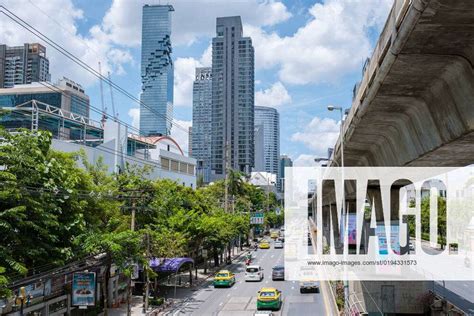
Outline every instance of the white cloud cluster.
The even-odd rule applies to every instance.
[[[255,95],[255,105],[260,106],[278,107],[282,105],[290,103],[292,99],[285,86],[279,81],[275,83],[269,88],[264,90],[257,91]]]
[[[182,58],[181,57],[176,59],[174,65],[174,106],[185,106],[192,107],[192,94],[193,84],[195,76],[195,69],[198,67],[211,66],[212,52],[212,46],[210,45],[204,52],[200,59],[196,59],[192,57]]]
[[[242,16],[243,20],[252,25],[261,26],[267,26],[274,25],[289,19],[291,15],[284,4],[279,1],[273,0],[256,0],[234,1],[210,0],[200,0],[192,1],[172,0],[167,2],[172,5],[175,10],[172,21],[172,41],[173,45],[191,44],[200,38],[208,37],[214,35],[215,25],[215,17],[221,16],[238,15]],[[134,46],[138,46],[141,41],[141,30],[142,6],[150,1],[145,0],[137,1],[114,0],[112,5],[105,15],[101,28],[106,32],[115,43],[123,45]]]
[[[130,110],[129,108],[128,114],[131,118],[132,120],[131,124],[134,128],[139,129],[140,117],[140,108],[131,108]]]
[[[293,165],[295,167],[304,167],[315,166],[317,165],[314,160],[315,159],[315,155],[303,154],[301,154],[294,160]]]
[[[291,36],[282,37],[274,32],[266,32],[259,27],[245,25],[244,32],[252,38],[256,53],[256,63],[257,67],[267,68],[278,67],[278,74],[281,81],[285,83],[299,84],[333,82],[347,74],[359,68],[364,59],[370,55],[371,47],[368,32],[372,27],[379,28],[384,23],[393,1],[387,0],[363,0],[357,1],[335,0],[326,0],[322,3],[317,3],[308,10],[312,18]]]
[[[8,9],[56,42],[63,48],[78,57],[91,67],[97,70],[99,60],[102,64],[102,71],[104,75],[109,71],[120,75],[124,72],[123,65],[132,62],[132,56],[128,50],[113,46],[110,36],[102,31],[99,27],[95,26],[90,29],[87,36],[79,35],[76,23],[85,18],[83,12],[75,6],[71,0],[30,1],[25,5],[25,1],[11,0],[3,0],[2,4]],[[92,85],[97,79],[79,66],[75,64],[48,44],[44,43],[37,37],[2,14],[0,21],[0,43],[5,43],[10,46],[22,45],[27,42],[39,42],[45,45],[47,49],[47,55],[50,60],[50,71],[54,79],[63,75],[86,86]]]
[[[188,129],[192,126],[192,122],[183,120],[173,119],[173,123],[170,136],[178,143],[185,154],[188,154],[189,138]]]
[[[334,146],[339,135],[340,123],[332,119],[326,118],[322,119],[318,117],[314,117],[309,124],[307,124],[302,132],[297,132],[292,135],[291,140],[295,142],[301,142],[309,149],[313,152],[315,156],[320,156],[325,157],[327,154],[327,149]]]

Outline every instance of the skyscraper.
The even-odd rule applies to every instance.
[[[242,36],[243,30],[240,16],[216,18],[216,36],[212,41],[212,131],[211,166],[213,178],[222,178],[225,174],[226,166],[225,162],[226,152],[228,153],[228,168],[249,173],[254,165],[254,51],[251,38]]]
[[[140,98],[142,103],[140,107],[140,127],[141,133],[147,136],[161,134],[166,136],[170,134],[173,116],[173,84],[174,80],[173,69],[173,64],[171,56],[172,49],[170,37],[171,33],[171,13],[175,9],[170,5],[145,5],[143,9],[142,32],[141,73],[142,83],[142,92]]]
[[[263,159],[264,163],[263,170],[254,170],[257,171],[264,171],[278,175],[278,168],[280,152],[280,137],[279,114],[277,110],[271,107],[257,106],[255,108],[255,126],[263,125],[264,142],[263,155],[264,155]]]
[[[11,88],[15,85],[25,84],[29,84],[33,82],[44,81],[50,81],[49,66],[49,61],[46,55],[46,48],[40,44],[36,43],[26,43],[22,46],[9,47],[5,45],[0,45],[0,88]]]
[[[210,170],[211,152],[211,127],[212,105],[212,71],[210,67],[203,67],[201,68],[196,68],[195,79],[193,86],[193,108],[192,153],[192,157],[197,160],[197,176],[202,176],[204,183],[210,183],[211,168]]]
[[[282,155],[280,156],[279,169],[279,180],[277,184],[278,185],[278,189],[280,192],[284,192],[284,187],[285,171],[285,167],[292,167],[293,165],[293,163],[290,157],[286,155]]]

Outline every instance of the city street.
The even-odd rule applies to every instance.
[[[273,265],[284,263],[284,249],[273,249],[273,240],[270,249],[258,249],[258,251],[253,251],[253,256],[252,264],[263,266],[264,272],[264,279],[260,282],[244,282],[244,276],[245,270],[244,257],[230,266],[230,270],[234,272],[236,276],[236,284],[230,288],[219,288],[215,289],[212,284],[212,277],[188,298],[165,315],[253,315],[256,310],[256,299],[257,291],[263,287],[274,287],[282,291],[283,304],[281,310],[275,313],[275,315],[306,315],[310,314],[319,315],[328,315],[329,304],[327,294],[321,290],[320,293],[314,293],[300,294],[299,289],[299,285],[297,281],[272,281],[271,276]]]

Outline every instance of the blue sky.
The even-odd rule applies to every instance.
[[[214,33],[216,16],[241,15],[244,26],[244,34],[252,37],[256,53],[256,104],[277,107],[280,113],[281,135],[281,153],[287,153],[301,165],[307,165],[316,156],[325,155],[327,148],[332,145],[337,137],[339,116],[326,110],[328,103],[350,107],[353,86],[360,79],[363,62],[371,53],[392,4],[392,0],[324,0],[320,1],[298,0],[237,0],[233,1],[213,0],[169,0],[170,4],[174,5],[172,39],[175,67],[175,101],[174,116],[180,126],[188,127],[192,119],[192,82],[195,66],[210,65],[210,41]],[[158,4],[159,0],[142,1],[128,0],[46,0],[42,1],[20,0],[0,0],[5,6],[36,27],[94,68],[101,62],[104,73],[110,70],[112,80],[132,94],[138,97],[140,90],[140,69],[141,7],[143,3]],[[51,48],[47,48],[53,80],[65,76],[84,85],[93,105],[100,107],[100,91],[98,81]],[[39,40],[2,16],[0,20],[0,28],[5,30],[0,36],[0,41],[12,46]],[[129,123],[136,117],[138,105],[118,92],[114,92],[115,107],[119,113],[119,118]],[[187,136],[176,128],[172,134],[186,147]],[[110,89],[104,85],[105,105],[111,113]]]

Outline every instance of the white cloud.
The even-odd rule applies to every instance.
[[[210,45],[204,52],[199,60],[191,57],[183,58],[177,58],[174,64],[174,106],[183,106],[192,107],[192,94],[193,84],[195,76],[195,71],[196,67],[211,66],[212,52],[212,48]]]
[[[177,142],[185,154],[188,154],[189,138],[189,136],[188,131],[190,126],[192,126],[192,122],[183,120],[173,119],[173,123],[170,136]]]
[[[285,21],[291,17],[285,5],[279,1],[273,0],[255,0],[237,1],[205,0],[187,1],[176,0],[167,2],[173,6],[175,10],[172,14],[172,41],[173,45],[188,45],[194,42],[200,38],[213,36],[215,32],[215,17],[221,16],[240,15],[245,22],[257,26],[269,26]],[[112,6],[107,12],[101,27],[110,37],[117,44],[132,46],[138,46],[141,41],[141,30],[142,6],[150,1],[143,0],[139,1],[134,1],[114,0]]]
[[[295,142],[301,142],[314,153],[313,159],[316,156],[323,157],[327,157],[327,149],[334,146],[339,135],[340,123],[328,118],[324,118],[314,117],[309,124],[305,126],[302,132],[297,132],[292,135],[291,140]]]
[[[139,129],[140,117],[140,109],[138,108],[131,108],[130,110],[129,108],[128,115],[132,118],[132,122],[131,125],[137,129]]]
[[[291,97],[285,87],[282,83],[278,81],[278,82],[274,83],[270,88],[263,90],[257,91],[255,95],[255,104],[259,106],[263,106],[278,107],[282,105],[287,104],[291,102]]]
[[[71,0],[51,0],[39,2],[33,1],[25,5],[25,1],[11,0],[3,0],[2,4],[11,11],[45,34],[59,45],[79,58],[92,68],[97,69],[99,60],[102,64],[102,73],[106,75],[107,71],[118,74],[123,73],[123,65],[131,61],[131,56],[128,51],[117,47],[113,47],[110,37],[97,26],[91,28],[86,36],[80,35],[77,28],[78,22],[84,18],[83,12],[75,6]],[[43,42],[37,37],[2,14],[0,21],[0,42],[12,46],[21,45],[28,42],[39,42],[46,46],[48,57],[50,61],[50,72],[54,79],[65,76],[86,86],[88,86],[98,80],[81,67],[75,64],[48,44]]]
[[[291,36],[283,37],[274,32],[265,32],[261,28],[250,25],[245,26],[244,33],[251,36],[255,47],[257,67],[268,69],[277,66],[280,80],[285,83],[300,84],[328,82],[334,82],[349,73],[360,68],[361,63],[370,55],[371,47],[368,32],[373,27],[380,28],[385,21],[393,1],[385,0],[363,0],[357,1],[335,0],[325,0],[324,3],[317,3],[309,9],[311,18],[306,25],[300,28]]]
[[[314,160],[315,159],[315,155],[303,154],[301,154],[294,160],[293,165],[295,167],[300,167],[315,166],[317,165]]]

